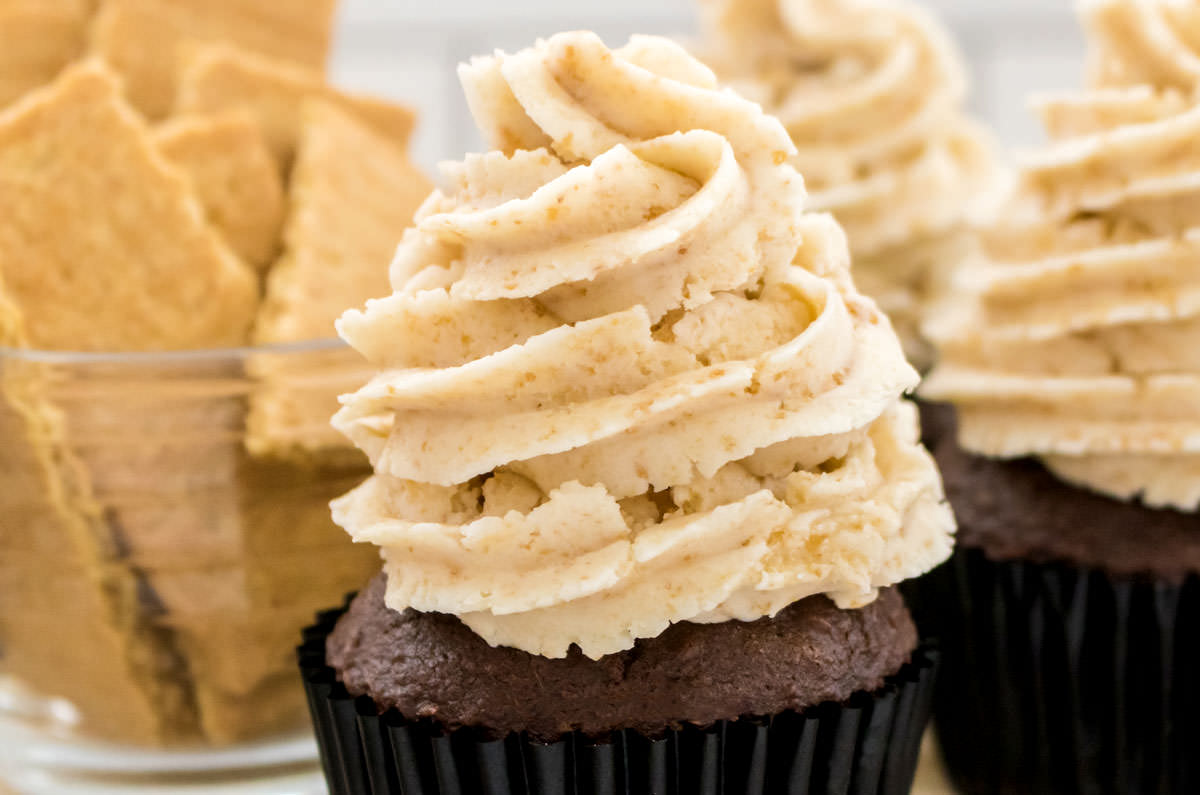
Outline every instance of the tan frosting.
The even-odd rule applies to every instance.
[[[1088,69],[1092,84],[1099,86],[1151,85],[1163,88],[1192,89],[1200,80],[1200,6],[1187,0],[1081,0],[1080,5],[1090,45]]]
[[[1200,158],[1194,144],[1200,134],[1200,108],[1170,75],[1183,75],[1196,55],[1166,48],[1134,58],[1139,40],[1163,40],[1167,7],[1123,0],[1082,5],[1091,40],[1094,89],[1083,94],[1043,99],[1042,115],[1055,142],[1044,151],[1025,158],[1013,196],[983,232],[984,257],[957,275],[958,295],[930,325],[930,334],[942,343],[942,363],[923,388],[926,396],[954,401],[962,410],[961,443],[978,453],[1003,457],[1039,455],[1063,480],[1125,500],[1139,498],[1147,505],[1193,511],[1200,507],[1200,245]],[[1117,76],[1164,77],[1162,86],[1122,86]],[[1119,36],[1109,25],[1141,22]]]
[[[953,525],[934,465],[917,443],[915,412],[898,398],[917,381],[886,318],[849,281],[846,239],[829,215],[803,213],[804,183],[787,161],[794,151],[783,128],[752,103],[717,88],[711,72],[667,40],[641,37],[611,52],[592,34],[571,32],[512,55],[476,59],[459,70],[472,111],[495,151],[444,166],[445,188],[429,198],[401,245],[390,274],[395,292],[341,318],[341,335],[381,369],[374,380],[344,402],[334,424],[370,455],[377,474],[334,506],[336,520],[357,539],[383,548],[390,607],[454,613],[490,642],[561,657],[573,642],[592,658],[619,651],[677,621],[756,620],[810,594],[827,593],[845,607],[867,604],[879,588],[925,571],[949,555]]]
[[[806,179],[813,208],[832,211],[847,231],[863,290],[878,300],[896,324],[910,354],[924,360],[917,324],[930,293],[936,290],[940,270],[966,255],[963,227],[972,199],[991,175],[989,149],[982,131],[963,115],[964,69],[945,31],[925,10],[902,0],[703,0],[705,32],[700,51],[722,79],[781,119],[798,149],[793,162]]]

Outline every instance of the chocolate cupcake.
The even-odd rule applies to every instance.
[[[588,737],[604,737],[628,729],[650,735],[691,723],[707,725],[748,715],[771,715],[850,699],[856,692],[877,690],[908,661],[917,643],[916,630],[898,593],[888,589],[874,602],[859,610],[840,610],[824,596],[799,601],[770,619],[709,625],[677,623],[655,638],[640,639],[633,648],[592,661],[573,647],[564,658],[547,658],[511,648],[493,648],[453,616],[387,608],[384,601],[386,579],[380,574],[353,604],[327,641],[327,660],[349,691],[365,694],[382,707],[436,721],[445,728],[484,727],[494,736],[524,731],[537,741],[552,742],[577,730]]]
[[[753,103],[718,89],[710,71],[667,40],[640,37],[612,52],[590,33],[558,35],[520,53],[477,59],[460,70],[474,116],[495,150],[445,167],[445,183],[421,209],[391,268],[395,293],[343,317],[339,331],[381,371],[345,402],[334,423],[372,458],[375,476],[334,505],[334,517],[356,540],[381,547],[385,575],[360,595],[339,622],[329,614],[313,629],[301,655],[332,786],[336,791],[593,792],[904,792],[910,785],[932,666],[893,585],[940,564],[950,553],[953,523],[934,462],[919,444],[915,409],[900,398],[917,381],[885,316],[852,286],[845,237],[831,217],[803,212],[803,182],[788,161],[794,150],[782,126]]]
[[[938,699],[937,719],[952,776],[969,793],[1182,793],[1200,790],[1200,761],[1192,752],[1200,737],[1192,716],[1200,707],[1194,673],[1200,660],[1194,629],[1200,616],[1200,362],[1200,250],[1194,229],[1200,225],[1200,160],[1193,150],[1200,123],[1193,90],[1200,81],[1178,9],[1117,0],[1083,6],[1091,45],[1092,91],[1043,100],[1042,113],[1054,144],[1024,162],[1012,194],[982,236],[985,259],[961,272],[954,304],[930,325],[943,357],[922,390],[925,396],[954,403],[959,424],[939,431],[935,447],[963,533],[954,561],[919,586],[919,618],[943,633],[947,672]]]

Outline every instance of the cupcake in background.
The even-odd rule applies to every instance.
[[[854,277],[864,293],[875,298],[894,323],[912,363],[924,371],[932,362],[932,352],[918,329],[927,304],[940,289],[945,273],[967,255],[970,237],[965,230],[973,201],[995,177],[990,143],[983,130],[964,115],[965,71],[948,34],[929,12],[904,0],[701,0],[703,36],[696,49],[722,80],[781,120],[798,150],[792,161],[807,183],[812,208],[832,212],[846,230],[853,256]]]
[[[358,541],[381,547],[385,571],[338,619],[336,611],[311,630],[301,658],[333,792],[402,791],[448,779],[470,792],[627,791],[665,793],[818,791],[903,793],[911,786],[932,664],[893,585],[933,568],[951,553],[953,525],[935,465],[919,443],[915,410],[900,398],[918,380],[885,316],[853,287],[845,237],[830,215],[804,212],[804,190],[785,129],[755,104],[719,87],[712,72],[668,40],[643,36],[612,52],[593,34],[567,32],[518,53],[476,59],[459,70],[472,112],[493,150],[444,166],[444,187],[426,202],[390,268],[394,292],[342,317],[339,331],[380,373],[345,402],[334,423],[371,457],[375,475],[333,506],[335,519]]]
[[[1200,76],[1195,27],[1177,5],[1106,0],[1079,5],[1090,43],[1088,91],[1040,99],[1040,111],[1052,141],[1044,150],[1024,158],[1012,194],[981,232],[981,257],[956,275],[954,293],[928,327],[941,359],[921,391],[925,397],[955,404],[959,428],[942,439],[936,452],[963,532],[954,563],[925,581],[923,601],[945,641],[946,671],[936,718],[951,771],[966,792],[1196,792],[1200,787],[1197,729],[1200,604],[1200,196],[1200,111],[1195,92]]]

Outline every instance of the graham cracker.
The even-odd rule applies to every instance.
[[[2,279],[2,273],[0,273],[0,347],[20,348],[28,346],[24,330],[24,320],[16,303],[8,294]]]
[[[362,587],[379,568],[378,551],[355,544],[330,520],[328,502],[360,482],[370,467],[362,456],[349,467],[320,468],[245,458],[240,469],[242,545],[239,567],[249,602],[234,610],[220,609],[206,600],[199,611],[179,611],[172,621],[188,657],[204,735],[219,742],[233,741],[274,727],[289,728],[304,721],[303,689],[295,687],[294,647],[303,627],[311,623],[315,612],[339,603],[344,594]]]
[[[400,148],[342,108],[321,100],[305,103],[299,147],[292,175],[288,215],[283,235],[284,252],[268,276],[266,294],[254,330],[256,344],[335,338],[334,321],[348,308],[363,306],[367,299],[390,294],[388,267],[399,241],[432,186]],[[336,396],[364,382],[371,374],[367,363],[353,350],[339,348],[307,354],[303,362],[264,357],[255,370],[261,386],[252,394],[247,443],[252,452],[262,455],[301,450],[340,450],[346,443],[328,424],[337,407]]]
[[[13,486],[0,492],[0,604],[20,604],[21,611],[0,611],[0,636],[9,670],[39,690],[68,697],[82,710],[85,730],[107,739],[157,743],[201,739],[220,744],[304,725],[303,690],[294,687],[293,644],[316,610],[335,604],[379,569],[376,549],[354,543],[331,520],[327,503],[363,480],[370,467],[362,456],[343,467],[300,466],[251,458],[243,447],[244,396],[227,361],[203,358],[171,373],[187,375],[166,386],[154,361],[119,366],[70,366],[41,379],[43,364],[0,358],[0,439],[13,442],[0,447],[0,482]]]
[[[283,61],[271,59],[226,45],[211,45],[192,50],[187,57],[180,80],[176,111],[182,113],[209,113],[235,108],[244,108],[253,112],[266,133],[267,139],[282,168],[286,169],[291,163],[301,132],[301,109],[306,100],[322,99],[354,115],[399,149],[406,149],[415,119],[413,112],[405,106],[369,97],[343,92],[328,84],[321,73]]]
[[[266,292],[255,326],[254,338],[259,344],[335,337],[334,322],[346,309],[362,306],[368,298],[389,295],[388,267],[405,229],[410,226],[416,210],[433,189],[428,179],[410,162],[403,149],[342,108],[323,100],[305,103],[298,151],[292,175],[288,211],[283,234],[284,253],[269,274]]]
[[[197,43],[227,40],[247,49],[320,69],[327,59],[336,0],[128,0],[104,0],[92,30],[91,49],[112,65],[124,79],[129,100],[152,120],[165,117],[173,106],[182,53]]]
[[[209,221],[222,235],[229,246],[250,265],[263,270],[276,257],[284,211],[284,198],[282,181],[260,128],[250,115],[240,112],[227,112],[209,116],[187,116],[169,120],[155,130],[155,138],[161,151],[168,159],[187,173]]]
[[[247,373],[254,381],[247,414],[245,443],[249,453],[259,459],[285,461],[302,466],[360,465],[367,459],[344,436],[332,428],[329,420],[338,408],[337,396],[353,391],[371,378],[375,371],[358,352],[334,340],[327,340],[313,346],[312,350],[292,351],[285,355],[266,351],[254,354],[247,362]]]
[[[258,301],[257,275],[228,250],[206,222],[187,177],[162,158],[141,119],[120,97],[117,79],[100,64],[90,63],[70,70],[51,86],[35,91],[0,115],[0,263],[0,273],[23,316],[29,344],[37,348],[84,350],[159,350],[244,344]]]
[[[154,626],[140,607],[143,587],[137,572],[121,562],[119,546],[101,505],[95,501],[87,471],[66,442],[65,416],[49,400],[48,380],[40,363],[10,358],[0,361],[0,437],[5,441],[0,461],[0,604],[21,606],[19,610],[0,611],[0,637],[5,645],[5,670],[43,693],[67,698],[80,709],[86,730],[109,739],[151,744],[194,739],[197,724],[193,698],[170,631]]]
[[[33,89],[50,82],[66,65],[80,56],[85,48],[88,22],[93,12],[94,0],[0,0],[0,109]]]

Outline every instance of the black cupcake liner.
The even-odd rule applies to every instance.
[[[765,718],[718,722],[711,727],[670,730],[655,738],[627,730],[600,741],[578,733],[548,744],[515,733],[496,739],[468,729],[446,732],[430,721],[408,721],[393,710],[381,715],[373,700],[349,695],[325,662],[325,639],[345,609],[322,613],[307,631],[298,653],[323,765],[332,795],[672,795],[903,795],[911,790],[923,731],[931,709],[939,652],[928,644],[914,652],[913,660],[875,692],[856,694],[843,704],[827,703],[801,713],[789,712]]]
[[[1180,583],[1114,578],[1101,571],[1060,564],[991,561],[978,549],[959,549],[949,563],[914,583],[909,598],[922,631],[940,633],[943,664],[935,698],[935,722],[949,772],[957,787],[970,795],[1053,793],[1192,795],[1200,792],[1200,578],[1193,576]]]

